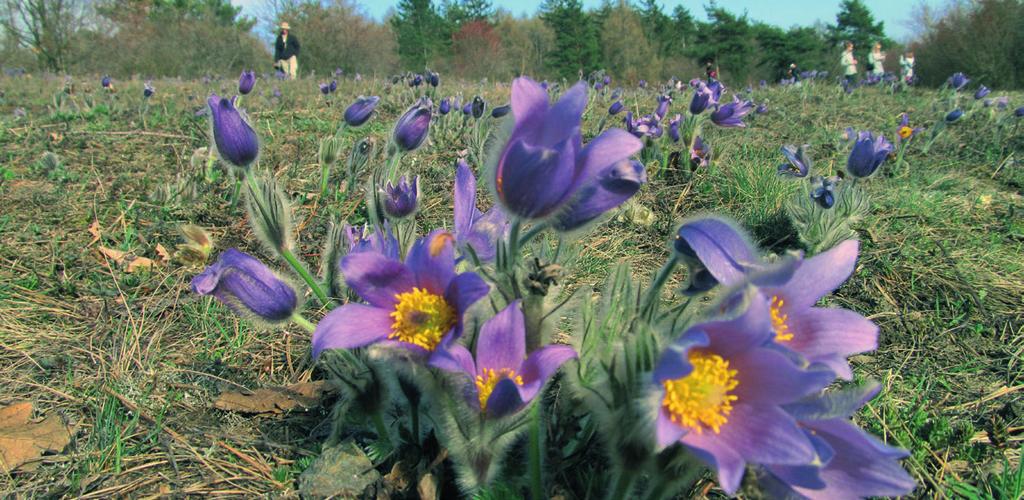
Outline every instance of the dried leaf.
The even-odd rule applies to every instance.
[[[138,270],[143,269],[151,269],[156,263],[151,259],[144,257],[135,257],[130,260],[127,266],[126,271],[129,273],[133,273]]]
[[[61,453],[70,442],[71,434],[69,429],[58,415],[49,415],[39,422],[32,422],[31,417],[33,406],[31,402],[21,402],[0,409],[0,472],[9,473],[46,453]]]
[[[89,226],[88,231],[93,237],[88,246],[90,246],[99,241],[101,237],[100,225],[98,220],[94,220],[94,222]]]
[[[156,246],[156,251],[162,263],[168,263],[171,259],[171,255],[163,245],[158,243]]]
[[[144,257],[135,256],[123,251],[102,246],[96,247],[102,255],[114,261],[119,265],[124,266],[128,273],[133,273],[139,270],[153,268],[157,263],[151,259]]]
[[[102,246],[96,247],[100,253],[106,257],[114,261],[118,264],[122,264],[124,261],[127,253],[119,250],[109,248]]]
[[[222,392],[214,403],[214,407],[222,410],[256,414],[264,414],[268,413],[279,414],[295,409],[306,409],[318,406],[321,396],[331,390],[323,380],[296,384],[285,387],[275,387],[259,389],[255,391],[246,393],[234,391]]]

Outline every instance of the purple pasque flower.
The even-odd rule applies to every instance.
[[[612,116],[616,115],[621,112],[625,108],[622,102],[618,100],[614,101],[608,110],[608,114]]]
[[[333,74],[335,78],[339,78],[343,76],[344,72],[340,67],[334,70]]]
[[[987,87],[985,85],[981,85],[976,91],[974,95],[974,100],[980,100],[984,98],[990,94],[991,90]]]
[[[798,465],[811,463],[816,456],[813,444],[794,419],[781,407],[822,390],[835,376],[827,370],[805,370],[795,364],[792,357],[771,343],[772,323],[767,301],[756,291],[746,286],[729,296],[723,304],[732,304],[734,318],[708,321],[691,326],[663,354],[655,367],[653,378],[661,396],[656,422],[656,440],[660,449],[679,442],[717,472],[719,482],[725,493],[732,494],[738,489],[747,463]]]
[[[594,90],[599,92],[603,90],[604,88],[604,84],[600,82],[598,82],[594,84]]]
[[[437,358],[439,345],[453,341],[462,335],[464,312],[489,292],[489,286],[476,273],[466,272],[456,275],[452,235],[446,231],[436,230],[412,245],[403,263],[376,252],[350,253],[341,260],[341,269],[347,285],[368,303],[349,303],[330,312],[317,326],[312,339],[312,350],[314,358],[326,349],[353,349],[373,344],[402,348],[433,360]]]
[[[647,86],[647,81],[642,79],[638,81],[638,87],[642,89],[646,88]]]
[[[396,219],[406,218],[415,213],[418,207],[419,181],[419,176],[415,177],[412,183],[409,183],[406,177],[402,176],[398,181],[397,185],[393,185],[391,181],[388,181],[385,187],[384,210],[388,217]]]
[[[337,80],[332,80],[328,85],[328,89],[330,93],[332,93],[336,91],[338,86],[338,84]]]
[[[768,108],[767,103],[762,103],[758,104],[755,110],[756,115],[757,114],[764,114],[768,112]]]
[[[247,71],[243,71],[240,76],[238,82],[238,90],[240,95],[247,95],[252,91],[256,82],[256,76],[254,71],[249,70]]]
[[[946,115],[944,119],[946,123],[953,123],[959,120],[964,114],[963,110],[958,108],[951,111]]]
[[[151,97],[155,94],[155,88],[151,84],[151,82],[144,82],[143,97],[147,99]]]
[[[484,100],[479,96],[475,96],[471,104],[472,104],[471,110],[473,117],[478,119],[482,117],[486,108],[486,104]]]
[[[496,254],[496,242],[505,237],[508,231],[508,221],[503,211],[496,205],[483,214],[476,208],[476,180],[468,164],[462,158],[457,161],[454,191],[454,235],[456,243],[460,249],[469,246],[480,262],[487,262],[493,260]]]
[[[915,487],[915,480],[899,465],[898,460],[910,454],[905,450],[887,446],[852,423],[850,417],[879,392],[879,385],[873,384],[866,387],[847,389],[816,395],[801,401],[784,406],[785,410],[792,415],[818,450],[818,459],[815,464],[791,465],[767,465],[763,467],[771,474],[765,480],[766,493],[773,497],[786,498],[797,496],[814,500],[842,498],[897,497],[911,493]]]
[[[259,153],[259,140],[256,133],[235,106],[237,96],[230,100],[211,94],[208,99],[208,106],[211,112],[211,119],[214,142],[218,153],[222,159],[237,167],[248,167],[257,157]]]
[[[680,131],[679,129],[682,118],[682,114],[677,114],[670,120],[668,129],[670,137],[673,143],[678,143],[681,139]]]
[[[670,96],[666,94],[658,95],[658,104],[654,113],[658,118],[660,120],[667,116],[667,113],[672,100]]]
[[[726,128],[746,127],[742,120],[742,118],[754,110],[754,105],[750,100],[741,101],[739,97],[734,95],[734,101],[723,105],[715,105],[715,111],[711,113],[711,121],[716,125]]]
[[[345,110],[343,117],[347,125],[354,127],[359,127],[368,121],[380,100],[380,96],[372,96],[368,97],[360,96]]]
[[[658,138],[662,136],[664,131],[661,126],[659,117],[654,114],[650,114],[644,115],[636,119],[632,113],[628,111],[624,118],[624,123],[626,130],[636,137],[641,138],[647,137]]]
[[[506,116],[511,110],[511,105],[502,105],[504,106],[499,106],[492,109],[491,114],[491,118],[500,118]]]
[[[764,89],[768,87],[768,84],[766,80],[762,79],[759,83],[759,88]]]
[[[696,115],[701,113],[710,107],[717,105],[724,90],[724,85],[717,81],[712,82],[709,84],[697,79],[690,83],[694,88],[694,94],[691,100],[690,107],[691,114]]]
[[[574,198],[553,215],[550,226],[556,230],[564,232],[575,230],[595,220],[608,211],[619,206],[633,196],[647,181],[646,170],[641,162],[631,159],[623,159],[599,173],[596,179],[580,188]]]
[[[411,87],[416,87],[420,86],[423,82],[424,80],[422,75],[420,74],[416,74],[414,75],[413,75],[409,83],[410,88]]]
[[[272,97],[278,98],[282,97],[282,94],[279,88],[275,87],[272,92]]]
[[[605,75],[603,79],[603,84],[606,86],[610,85],[610,84],[612,80],[610,76],[609,75]]]
[[[348,244],[348,254],[367,252],[374,252],[396,261],[400,260],[398,242],[391,229],[390,222],[385,220],[383,224],[383,229],[375,228],[365,224],[361,228],[345,224],[343,231]]]
[[[273,271],[257,259],[236,249],[232,248],[222,253],[217,261],[192,279],[191,285],[192,291],[200,295],[212,295],[240,315],[253,315],[267,321],[275,322],[290,319],[297,305],[297,296],[291,286],[277,277]]]
[[[791,177],[806,177],[809,173],[812,166],[811,160],[807,154],[807,150],[810,146],[806,144],[799,147],[792,145],[783,145],[780,149],[788,163],[780,164],[778,168],[778,174]]]
[[[709,165],[711,156],[711,147],[703,140],[701,136],[696,136],[692,146],[690,149],[690,159],[691,169],[695,170],[700,167],[706,167]]]
[[[436,72],[430,71],[427,75],[427,80],[429,84],[433,87],[437,87],[440,83],[439,74]]]
[[[1024,106],[1020,107],[1019,107],[1014,111],[1014,115],[1019,118],[1024,116]]]
[[[970,80],[968,77],[961,72],[957,72],[950,76],[947,82],[949,86],[958,91],[964,88]]]
[[[442,347],[448,354],[447,358],[440,357],[432,364],[439,368],[467,375],[473,380],[473,386],[465,392],[470,405],[477,408],[488,417],[497,418],[511,414],[521,409],[539,394],[544,385],[565,362],[578,356],[576,351],[568,345],[546,345],[526,355],[525,319],[520,307],[520,301],[516,300],[482,325],[477,339],[475,357],[463,346],[456,343]]]
[[[493,186],[499,202],[509,214],[528,219],[536,219],[549,216],[572,200],[583,188],[601,182],[620,160],[626,159],[642,148],[643,143],[622,129],[608,129],[583,147],[581,132],[581,117],[587,102],[587,85],[581,82],[566,91],[557,103],[549,105],[547,92],[531,79],[521,77],[514,80],[511,93],[511,102],[514,124],[512,131],[498,158],[494,171]]]
[[[893,151],[893,145],[881,134],[876,135],[869,131],[861,131],[857,135],[847,161],[847,172],[851,175],[858,178],[865,178],[871,176]]]
[[[833,207],[835,202],[834,186],[840,181],[835,177],[825,177],[817,176],[811,179],[812,189],[810,195],[811,199],[815,201],[820,206],[825,209],[829,209]]]
[[[439,114],[443,116],[448,114],[451,110],[451,106],[449,98],[443,98],[439,104],[438,110]]]
[[[431,118],[432,104],[428,98],[423,97],[403,114],[396,123],[393,133],[393,141],[403,152],[412,152],[421,146],[428,135]]]
[[[678,231],[675,247],[682,255],[698,259],[717,281],[729,287],[748,281],[758,288],[769,310],[774,342],[799,354],[809,363],[821,363],[843,379],[853,378],[846,357],[877,348],[878,326],[854,311],[838,308],[815,307],[818,301],[835,290],[850,277],[855,268],[859,246],[857,240],[847,240],[827,251],[807,259],[800,256],[771,267],[762,261],[748,239],[729,222],[719,218],[701,218],[683,224]]]
[[[330,92],[330,85],[327,83],[319,83],[319,89],[322,95],[328,95]]]
[[[911,128],[909,121],[909,115],[905,112],[900,114],[900,119],[896,135],[896,139],[897,143],[908,140],[922,132],[924,128],[916,127]]]
[[[470,102],[466,102],[462,107],[462,111],[464,115],[468,116],[472,115],[473,111],[473,103],[471,100]]]
[[[101,79],[101,86],[106,89],[110,89],[112,85],[112,79],[108,75],[104,75]]]

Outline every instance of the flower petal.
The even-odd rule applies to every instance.
[[[846,240],[827,251],[803,261],[784,288],[773,292],[785,300],[793,311],[814,306],[819,299],[835,290],[850,277],[854,270],[857,259],[859,244],[856,240]]]
[[[655,367],[653,374],[654,381],[660,385],[663,381],[681,378],[689,375],[693,368],[688,358],[690,348],[698,347],[706,347],[710,342],[706,333],[699,329],[690,329],[677,340],[667,347]]]
[[[705,217],[684,223],[679,229],[676,240],[676,249],[685,256],[690,256],[699,259],[713,276],[720,282],[727,285],[733,284],[743,280],[745,272],[752,267],[758,266],[760,261],[754,248],[744,234],[739,231],[731,222],[715,217]]]
[[[587,95],[587,86],[585,82],[579,82],[562,94],[557,102],[546,113],[542,128],[536,131],[540,134],[534,138],[538,143],[551,148],[569,138],[575,137],[577,147],[580,133],[572,131],[579,128],[582,114],[588,102]]]
[[[454,227],[457,238],[461,239],[470,232],[474,215],[476,211],[475,201],[476,197],[476,180],[469,166],[465,161],[460,159],[457,163],[454,193]]]
[[[671,421],[671,419],[666,409],[660,405],[656,422],[656,437],[657,445],[659,449],[665,448],[679,441],[682,436],[688,432],[684,428]]]
[[[525,339],[525,319],[520,307],[520,300],[515,300],[504,309],[483,324],[476,344],[476,358],[478,370],[495,369],[493,370],[509,369],[519,372],[526,356]]]
[[[476,375],[476,368],[471,353],[463,345],[452,342],[445,342],[443,340],[441,344],[430,357],[428,364],[433,367],[450,372],[464,373],[473,379]]]
[[[394,306],[397,294],[410,291],[415,285],[413,273],[402,263],[388,258],[381,254],[371,251],[347,254],[341,261],[341,269],[346,282],[358,295],[371,304],[375,306],[388,309]]]
[[[564,345],[547,345],[531,353],[522,365],[522,376],[524,384],[519,387],[521,396],[524,401],[529,401],[536,395],[550,377],[567,361],[577,357],[576,351],[571,347]]]
[[[551,226],[558,231],[569,231],[577,229],[596,219],[608,211],[622,204],[634,195],[647,180],[646,172],[640,162],[626,159],[614,164],[581,188],[572,200],[565,205],[553,218]]]
[[[474,272],[465,272],[460,274],[451,280],[444,295],[446,302],[453,307],[458,312],[460,316],[479,300],[485,297],[490,292],[490,286]]]
[[[444,295],[450,283],[455,276],[454,263],[454,253],[451,234],[443,230],[434,230],[426,236],[417,240],[409,251],[405,263],[415,276],[415,282],[417,287],[425,289],[431,293],[439,295]]]
[[[614,128],[605,131],[588,143],[579,154],[581,165],[579,176],[583,180],[595,177],[604,170],[618,162],[631,156],[643,149],[643,142],[625,130]]]
[[[315,330],[312,337],[312,352],[315,359],[324,349],[352,349],[371,344],[386,338],[391,332],[392,319],[389,310],[361,304],[349,303],[331,312],[320,321]]]
[[[852,372],[845,358],[852,355],[876,349],[879,329],[874,323],[853,311],[835,308],[810,308],[797,313],[791,314],[789,320],[790,328],[794,335],[793,339],[783,344],[805,356],[810,362],[823,362],[838,375],[848,380],[852,378]]]
[[[523,406],[524,402],[521,398],[519,386],[515,382],[508,378],[504,378],[497,383],[487,400],[486,407],[486,413],[488,417],[497,418],[511,414]]]
[[[760,405],[779,405],[793,402],[824,389],[834,378],[834,373],[826,370],[801,370],[785,355],[772,349],[758,348],[750,351],[744,355],[730,358],[730,367],[736,370],[739,383],[734,393],[742,403]]]
[[[517,127],[524,123],[532,121],[543,115],[547,111],[549,96],[545,89],[532,79],[525,77],[520,77],[513,80],[510,100],[515,121]]]

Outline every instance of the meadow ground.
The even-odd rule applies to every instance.
[[[234,82],[160,81],[144,116],[140,109],[142,82],[117,82],[113,97],[100,93],[98,79],[76,80],[74,93],[57,101],[63,82],[55,78],[0,79],[0,357],[0,404],[34,401],[37,414],[59,414],[73,429],[71,443],[63,453],[45,456],[33,470],[0,475],[2,496],[142,496],[168,494],[296,495],[296,478],[319,453],[330,402],[303,411],[255,417],[212,407],[221,391],[286,385],[318,377],[309,360],[309,334],[298,328],[253,325],[211,300],[193,295],[187,285],[199,269],[162,263],[157,247],[174,250],[182,223],[201,225],[215,237],[217,251],[234,247],[265,256],[244,220],[244,209],[229,202],[233,184],[225,175],[210,176],[189,162],[195,149],[208,145],[207,117],[197,115],[211,89],[231,95]],[[919,497],[1010,497],[1022,494],[1020,459],[1024,436],[1024,174],[1024,127],[1019,119],[999,138],[983,108],[951,127],[927,155],[913,147],[900,170],[890,164],[864,185],[872,200],[872,214],[858,225],[862,251],[855,275],[828,301],[864,314],[881,326],[880,349],[851,360],[859,378],[880,380],[884,391],[856,417],[863,427],[913,454],[903,463],[917,480]],[[637,201],[656,215],[649,226],[618,216],[590,234],[566,288],[599,285],[611,264],[628,262],[639,277],[649,276],[665,258],[675,224],[690,214],[711,210],[732,215],[746,225],[762,245],[778,253],[799,246],[782,204],[798,187],[776,175],[780,145],[809,143],[818,172],[834,172],[844,166],[848,147],[839,137],[845,126],[893,134],[899,112],[909,112],[915,125],[931,124],[945,110],[933,109],[935,91],[920,89],[895,94],[869,87],[845,97],[834,84],[817,84],[808,89],[778,88],[754,91],[754,101],[768,101],[769,113],[751,117],[749,129],[708,130],[715,158],[711,168],[688,175],[665,171],[642,190]],[[363,132],[383,143],[405,104],[373,83],[344,81],[329,107],[313,81],[261,82],[244,103],[263,141],[259,170],[275,175],[293,198],[302,257],[316,269],[328,215],[357,224],[366,218],[357,197],[340,203],[319,198],[318,140],[334,131],[345,106],[355,94],[381,94],[384,100],[368,126],[344,133],[343,158]],[[418,220],[421,229],[450,221],[453,162],[460,148],[426,148],[404,162],[407,169],[421,174],[425,203]],[[444,83],[441,94],[481,95],[494,104],[508,101],[508,84]],[[129,271],[100,246],[155,260],[156,267]],[[587,117],[592,129],[610,102],[598,97]],[[628,98],[630,108],[653,109],[653,93]],[[715,496],[708,479],[695,493]],[[1010,93],[1012,106],[1024,104],[1024,94]],[[682,94],[673,107],[684,108],[690,96]],[[271,88],[280,87],[282,99],[270,99]],[[28,115],[15,119],[11,112],[20,106]]]

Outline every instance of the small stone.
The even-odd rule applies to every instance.
[[[376,485],[381,481],[381,476],[365,453],[351,441],[326,449],[299,477],[299,490],[304,498],[324,498],[328,497],[345,498],[371,498],[375,497]]]

